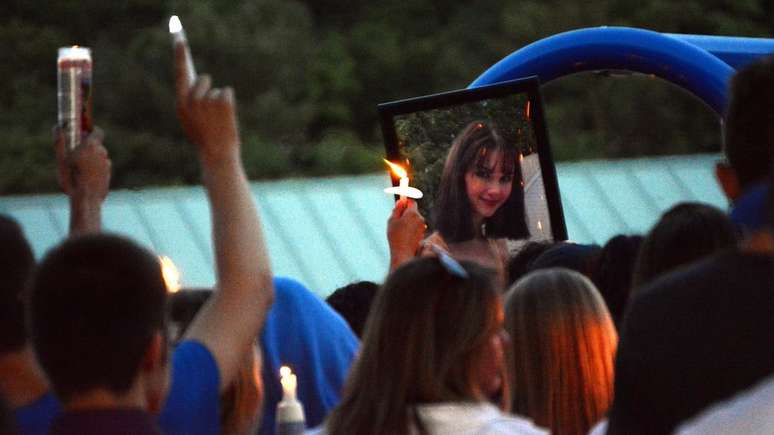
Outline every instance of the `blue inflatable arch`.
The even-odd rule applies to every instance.
[[[625,70],[655,75],[687,90],[703,101],[720,116],[724,113],[727,101],[727,84],[735,69],[765,54],[774,53],[774,40],[768,39],[666,34],[641,29],[621,27],[600,27],[570,31],[546,38],[519,49],[492,66],[474,81],[469,87],[475,87],[536,74],[544,84],[556,78],[579,72],[599,70]]]

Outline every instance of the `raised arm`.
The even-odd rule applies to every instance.
[[[54,129],[55,139],[54,147],[56,155],[58,180],[61,188],[69,196],[70,210],[70,225],[69,234],[72,236],[101,232],[101,211],[102,205],[107,196],[109,189],[111,170],[111,163],[107,151],[102,144],[104,135],[101,129],[97,128],[87,136],[85,142],[70,153],[66,152],[64,142],[64,137],[60,129]]]
[[[185,132],[190,141],[196,145],[202,170],[203,182],[210,202],[217,271],[216,292],[193,321],[184,338],[200,341],[212,352],[221,374],[221,390],[234,379],[245,354],[253,345],[273,300],[272,277],[269,260],[257,211],[242,164],[240,153],[240,142],[234,95],[230,88],[212,88],[210,78],[202,75],[191,87],[186,78],[183,46],[179,44],[175,47],[177,108]]]

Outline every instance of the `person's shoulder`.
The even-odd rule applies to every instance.
[[[710,434],[755,433],[762,428],[769,427],[774,427],[774,375],[750,389],[738,395],[731,400],[714,405],[692,420],[683,424],[676,433],[680,435]]]
[[[502,434],[531,435],[548,435],[548,431],[535,425],[529,420],[513,415],[502,414],[500,417],[490,422],[483,427],[481,431],[476,432],[477,435],[498,435]]]

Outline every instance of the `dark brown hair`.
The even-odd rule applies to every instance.
[[[167,291],[158,259],[146,249],[119,235],[95,234],[70,239],[51,250],[44,258],[35,274],[29,304],[31,338],[37,358],[60,399],[66,402],[76,395],[97,388],[105,388],[114,393],[121,394],[127,392],[140,372],[140,364],[155,334],[165,336]]]
[[[433,216],[435,226],[446,241],[455,242],[469,240],[475,237],[471,223],[472,217],[471,205],[467,195],[465,174],[478,165],[483,165],[489,152],[502,151],[504,162],[513,162],[513,176],[511,193],[508,199],[490,218],[486,219],[486,236],[490,238],[500,238],[521,239],[529,235],[524,214],[522,176],[515,145],[508,145],[502,138],[491,123],[480,121],[473,121],[466,126],[453,141],[444,166]]]
[[[730,85],[730,99],[725,119],[724,138],[724,152],[740,183],[743,190],[758,182],[765,181],[774,157],[774,56],[770,56],[754,62],[740,70],[732,77]]]
[[[366,326],[359,357],[352,368],[339,406],[332,411],[326,423],[328,433],[332,435],[353,434],[405,434],[413,426],[421,433],[427,432],[412,405],[426,403],[481,400],[476,395],[478,381],[476,371],[488,342],[498,329],[499,298],[492,284],[488,271],[472,263],[462,263],[469,276],[465,278],[450,273],[437,258],[422,258],[406,263],[390,275],[377,296]]]
[[[718,251],[734,246],[738,237],[735,227],[728,216],[720,210],[707,204],[686,202],[675,205],[664,214],[643,240],[635,265],[633,276],[632,291],[635,291],[655,278],[680,266],[697,260]]]

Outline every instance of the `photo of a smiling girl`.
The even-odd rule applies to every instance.
[[[449,251],[455,258],[473,260],[496,271],[499,278],[505,280],[505,267],[508,257],[507,239],[524,239],[530,236],[525,219],[523,184],[518,152],[515,146],[505,142],[491,121],[475,120],[464,127],[454,140],[445,161],[432,214],[435,232],[430,235],[427,240]]]

